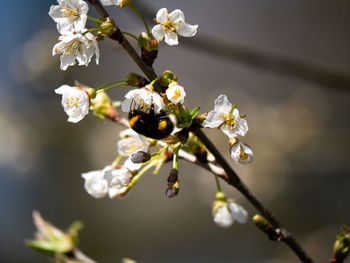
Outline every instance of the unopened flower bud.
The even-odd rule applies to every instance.
[[[168,198],[172,198],[178,195],[179,191],[179,188],[171,186],[172,187],[168,187],[166,190],[166,195]]]
[[[143,151],[139,151],[134,153],[131,155],[131,158],[132,162],[137,163],[143,163],[149,161],[151,159],[151,155],[148,153]]]
[[[274,229],[274,227],[262,216],[258,214],[253,217],[253,221],[256,226],[262,231],[267,234],[270,239],[275,241],[280,239],[281,237],[282,239],[281,233],[280,233]]]
[[[141,88],[149,84],[149,81],[145,78],[135,73],[128,73],[126,76],[128,85],[131,86]]]
[[[173,186],[178,180],[178,170],[176,169],[171,169],[169,176],[167,180],[168,184],[169,187]]]
[[[349,254],[350,246],[350,233],[349,228],[348,230],[346,226],[342,226],[339,234],[337,237],[337,239],[334,244],[333,252],[333,256],[331,260],[331,263],[340,263],[344,261],[348,255]]]
[[[170,83],[175,82],[177,82],[178,79],[176,75],[172,72],[168,70],[164,72],[163,72],[162,76],[161,74],[160,83],[163,87],[164,86],[168,87]]]
[[[101,27],[102,31],[101,29],[102,32],[101,32],[103,36],[110,36],[114,31],[114,30],[116,27],[114,20],[110,17],[107,17],[105,22],[102,23],[100,27]]]

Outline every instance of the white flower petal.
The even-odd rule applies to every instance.
[[[230,201],[228,205],[233,219],[241,224],[246,223],[248,217],[248,213],[247,212],[243,207],[238,204]]]
[[[208,113],[206,118],[203,123],[203,126],[206,127],[211,128],[215,128],[222,124],[223,122],[222,115],[221,113],[214,110],[213,110]]]
[[[165,34],[165,41],[168,45],[172,46],[174,45],[178,45],[178,37],[176,33],[174,32],[166,31]]]
[[[221,127],[222,132],[230,138],[238,136],[237,135],[237,131],[232,127],[234,126],[223,124]]]
[[[131,161],[131,157],[130,157],[127,159],[126,160],[123,165],[124,167],[131,171],[135,171],[139,170],[142,166],[142,163],[139,163],[137,164]]]
[[[242,118],[241,118],[237,121],[236,128],[236,134],[240,136],[245,136],[246,132],[247,134],[248,129],[248,125],[246,120]]]
[[[152,34],[157,41],[161,41],[164,37],[165,33],[165,30],[163,25],[155,25],[152,29]]]
[[[178,34],[184,37],[192,37],[196,35],[198,27],[198,25],[191,25],[184,22],[179,24],[179,28],[176,30]]]
[[[85,180],[84,186],[87,192],[92,196],[96,198],[101,198],[107,195],[108,191],[108,185],[107,181],[103,178],[104,174],[104,172],[100,170],[101,171],[92,171],[87,173],[83,173],[82,176]]]
[[[168,15],[168,19],[175,24],[186,22],[185,21],[184,13],[181,10],[177,9],[173,11]]]
[[[157,12],[156,17],[156,21],[161,24],[162,24],[166,23],[168,16],[168,12],[166,8],[162,8]]]
[[[233,220],[230,212],[227,206],[226,205],[222,205],[222,206],[218,208],[214,215],[214,221],[218,226],[226,228],[231,226],[232,225],[234,221]]]
[[[217,99],[215,100],[214,105],[214,110],[221,112],[225,114],[226,114],[231,110],[232,106],[232,105],[229,101],[226,95],[219,95]]]

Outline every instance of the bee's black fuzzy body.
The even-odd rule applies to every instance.
[[[143,111],[139,109],[134,109],[130,110],[129,115],[129,123],[131,128],[138,133],[150,138],[157,139],[163,139],[169,136],[173,130],[174,126],[168,115],[165,111],[161,111],[157,114],[154,110],[154,106],[153,103],[148,111]]]

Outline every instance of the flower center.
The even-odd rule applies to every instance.
[[[241,153],[240,154],[240,160],[242,161],[248,159],[249,155],[248,153],[247,155],[246,151],[245,153],[243,148],[244,147],[240,146]]]
[[[65,55],[68,56],[73,52],[74,53],[75,53],[79,50],[81,45],[82,45],[82,42],[77,39],[74,39],[72,40],[67,43],[66,44],[64,48],[65,48]]]
[[[179,23],[175,23],[169,20],[167,22],[162,25],[164,26],[166,31],[170,31],[171,33],[175,33],[175,31],[179,29]]]
[[[224,122],[228,127],[229,125],[231,130],[232,129],[236,126],[237,122],[235,119],[236,118],[232,115],[232,111],[230,111],[226,114],[224,114],[223,118]]]
[[[178,99],[180,97],[181,93],[179,89],[176,89],[174,92],[174,94],[172,98],[173,99]]]
[[[73,9],[70,7],[66,5],[62,6],[62,13],[63,17],[66,17],[72,19],[70,20],[74,20],[78,19],[80,14],[79,13],[79,9],[77,8]]]
[[[75,108],[73,110],[74,113],[78,108],[78,103],[80,99],[79,97],[72,97],[68,98],[67,96],[66,101],[66,103],[67,107],[71,108]]]

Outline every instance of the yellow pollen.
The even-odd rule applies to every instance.
[[[80,18],[79,17],[79,12],[78,8],[74,9],[71,8],[66,5],[64,6],[62,6],[62,12],[63,16],[69,18],[73,20],[74,19]]]
[[[240,160],[243,160],[241,161],[248,159],[249,156],[250,155],[245,152],[244,151],[242,146],[240,146],[241,151],[240,156]]]
[[[175,90],[174,94],[173,99],[176,99],[180,97],[181,93],[179,89]]]
[[[224,115],[223,117],[224,123],[228,126],[230,126],[230,129],[236,128],[235,127],[237,123],[237,122],[232,114],[233,113],[228,112],[230,113]]]
[[[72,98],[67,98],[66,101],[66,105],[71,108],[74,107],[73,112],[75,112],[78,108],[78,103],[80,98],[79,97],[75,98],[76,97],[70,97]]]
[[[177,23],[173,23],[173,22],[168,20],[167,22],[163,24],[163,25],[168,32],[169,30],[172,34],[176,33],[173,31],[179,30],[179,24],[181,21]]]

